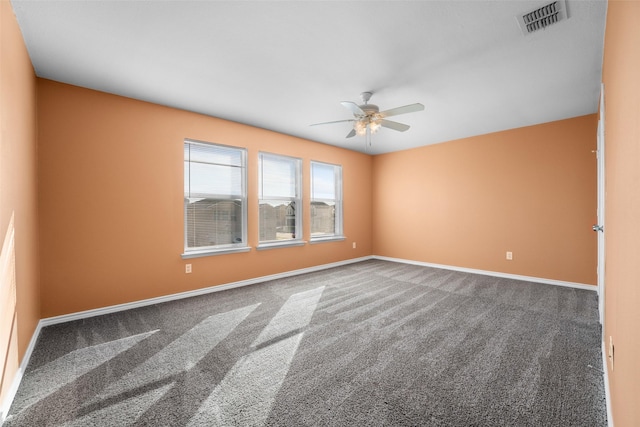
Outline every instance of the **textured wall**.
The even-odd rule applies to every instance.
[[[591,115],[577,118],[468,138],[374,157],[374,254],[440,264],[589,284],[596,284],[596,235],[590,229],[596,218],[596,158],[592,152],[596,147],[597,116]],[[506,261],[506,251],[513,252],[513,261]]]

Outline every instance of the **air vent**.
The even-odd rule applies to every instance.
[[[527,35],[547,27],[567,18],[566,0],[557,0],[521,16],[517,16],[517,20],[524,35]]]

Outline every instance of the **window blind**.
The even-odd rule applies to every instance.
[[[185,252],[246,244],[246,153],[245,149],[190,141],[184,141],[184,180]]]

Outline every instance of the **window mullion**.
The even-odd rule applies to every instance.
[[[259,155],[259,171],[258,175],[259,183],[259,240],[261,245],[272,244],[276,242],[297,241],[301,240],[301,217],[299,213],[301,209],[300,184],[301,159],[262,152]]]
[[[184,205],[185,237],[184,257],[198,256],[223,250],[227,251],[234,248],[246,248],[246,221],[247,214],[246,191],[246,149],[215,144],[185,140],[185,201]]]

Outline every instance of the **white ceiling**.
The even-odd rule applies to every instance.
[[[566,0],[569,19],[524,37],[514,17],[537,8],[551,1],[110,1],[55,1],[11,0],[37,75],[53,80],[210,115],[353,150],[377,154],[593,113],[597,111],[603,52],[606,1]],[[348,123],[310,127],[313,123],[352,118],[339,101],[360,102],[359,93],[373,91],[371,102],[384,109],[420,102],[426,110],[392,118],[412,126],[404,133],[383,128],[373,136],[371,147],[365,147],[364,137],[345,139],[352,126]]]

